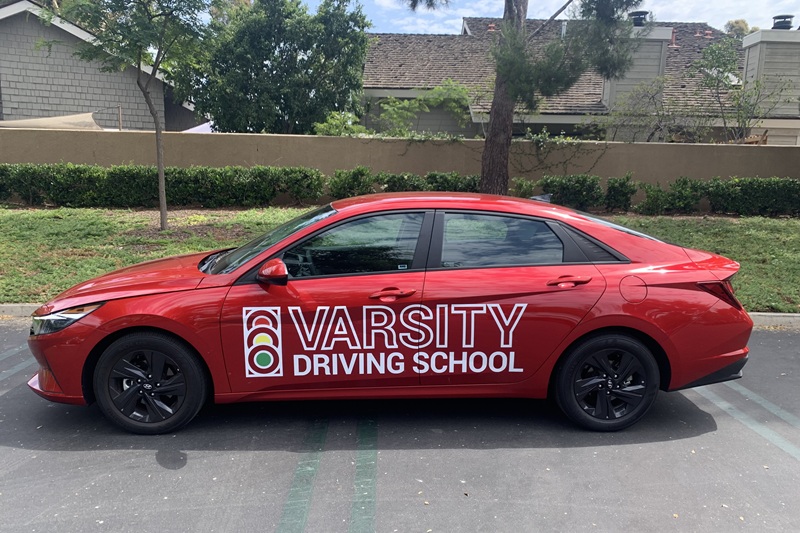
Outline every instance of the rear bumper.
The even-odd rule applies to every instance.
[[[748,360],[748,356],[746,354],[744,357],[728,365],[723,368],[683,386],[672,390],[680,390],[718,383],[738,379],[742,377],[742,370]]]

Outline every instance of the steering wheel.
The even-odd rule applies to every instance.
[[[294,278],[312,276],[316,274],[316,270],[313,265],[309,252],[301,253],[290,251],[286,251],[283,256],[283,260],[286,265],[290,275]]]

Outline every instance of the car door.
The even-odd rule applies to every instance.
[[[420,347],[417,363],[422,385],[447,385],[518,382],[531,376],[596,303],[605,289],[605,280],[595,266],[588,262],[568,235],[553,221],[485,212],[438,211],[436,217],[422,305],[436,310],[446,331],[437,331],[436,340]]]
[[[434,212],[413,211],[386,213],[351,218],[320,231],[278,253],[288,269],[289,279],[285,286],[261,283],[249,274],[231,288],[222,310],[221,333],[232,392],[251,392],[278,390],[350,388],[419,385],[419,376],[410,361],[417,347],[418,309],[423,292],[424,270]]]

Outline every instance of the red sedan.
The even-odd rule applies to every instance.
[[[474,194],[379,194],[339,201],[311,211],[236,249],[173,257],[125,268],[75,286],[35,311],[29,345],[40,366],[28,386],[48,400],[76,404],[97,402],[108,419],[129,431],[146,434],[170,432],[191,421],[207,401],[226,402],[297,399],[439,397],[553,397],[567,416],[586,429],[617,431],[638,421],[652,405],[659,389],[670,391],[738,378],[747,359],[752,322],[734,295],[730,280],[740,265],[713,253],[679,247],[568,209],[533,201]]]

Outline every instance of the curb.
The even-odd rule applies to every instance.
[[[753,312],[749,314],[757,328],[767,328],[800,329],[800,313],[775,313]],[[30,316],[39,306],[38,304],[0,304],[0,317],[7,316],[18,318]]]
[[[0,304],[0,317],[4,316],[17,317],[29,317],[39,306],[39,304]]]

